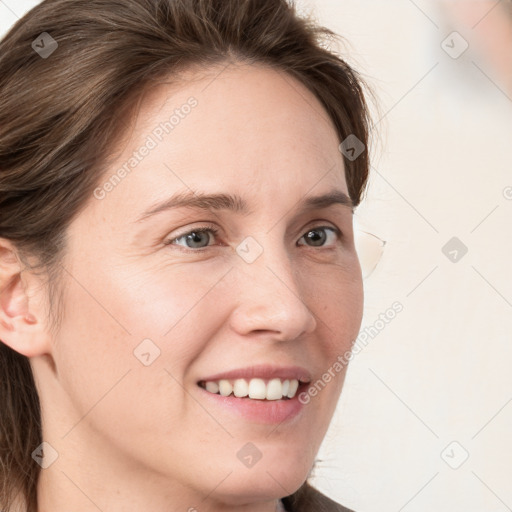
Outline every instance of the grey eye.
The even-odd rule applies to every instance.
[[[341,233],[335,228],[328,226],[321,226],[310,229],[302,238],[311,242],[311,246],[316,247],[320,247],[325,245],[325,241],[328,237],[325,231],[328,230],[330,231],[339,238]]]

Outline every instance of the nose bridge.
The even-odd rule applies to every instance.
[[[237,252],[240,258],[237,265],[240,274],[237,282],[238,290],[238,306],[234,315],[233,326],[241,333],[246,334],[252,330],[258,330],[273,331],[275,336],[285,339],[293,339],[306,332],[311,332],[315,329],[316,323],[314,316],[302,297],[299,272],[294,268],[282,240],[278,243],[277,231],[272,234],[259,237],[258,241],[251,237],[247,237],[237,248]]]

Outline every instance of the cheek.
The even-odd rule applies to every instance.
[[[310,416],[316,417],[319,438],[325,433],[340,396],[349,362],[350,349],[359,332],[363,315],[364,297],[362,279],[357,264],[352,266],[332,268],[310,276],[305,293],[309,300],[308,304],[317,319],[316,352],[315,356],[319,356],[321,374],[305,392],[304,401],[308,406],[314,408],[316,412]]]
[[[151,268],[136,269],[132,268],[119,268],[114,276],[110,277],[109,285],[116,297],[113,306],[133,334],[141,338],[150,337],[167,339],[189,322],[192,317],[197,316],[199,310],[204,318],[203,298],[211,292],[219,282],[225,272],[209,262],[199,262],[195,264],[183,265],[167,265],[160,263]]]
[[[89,284],[87,292],[75,282],[70,282],[66,292],[62,324],[55,343],[54,356],[60,383],[66,392],[70,395],[72,406],[80,417],[86,414],[106,393],[113,394],[113,388],[119,380],[119,389],[123,388],[127,377],[127,373],[133,366],[134,357],[132,352],[137,340],[123,323],[123,318],[117,316],[105,294],[97,294],[95,288]],[[98,403],[99,411],[102,404]]]
[[[139,460],[157,460],[161,451],[160,440],[176,434],[176,427],[187,414],[187,405],[180,386],[175,380],[181,381],[190,359],[190,344],[176,336],[158,337],[162,326],[154,326],[154,319],[147,315],[114,317],[121,311],[107,312],[80,287],[71,285],[68,290],[62,326],[56,341],[55,359],[59,382],[65,392],[66,414],[62,424],[62,435],[68,432],[70,442],[91,430],[100,434],[99,438],[125,453],[133,452],[133,456]],[[151,363],[146,365],[145,353],[149,353]],[[126,305],[130,304],[125,294],[123,300]],[[146,340],[143,350],[136,350]],[[155,359],[155,346],[159,354]]]
[[[310,283],[305,293],[309,300],[308,304],[318,318],[318,328],[323,334],[322,338],[325,342],[324,346],[331,359],[335,355],[345,352],[356,338],[359,332],[363,315],[364,299],[363,285],[359,267],[355,264],[351,266],[335,269],[316,275],[307,281]]]
[[[116,403],[111,402],[116,396],[118,403],[130,403],[138,412],[138,418],[151,418],[171,396],[178,396],[172,386],[178,385],[169,374],[181,382],[189,366],[203,351],[221,314],[222,293],[208,296],[222,276],[219,272],[195,271],[183,268],[140,270],[119,266],[115,272],[107,272],[107,266],[99,269],[87,280],[87,268],[75,266],[72,279],[68,281],[63,300],[64,308],[62,326],[56,341],[55,359],[62,384],[70,395],[78,416],[84,415],[108,390],[109,394],[95,409],[95,413],[108,403],[112,408],[110,417],[115,418]],[[173,401],[172,413],[180,414],[181,403]],[[162,411],[164,415],[171,414],[170,410]],[[120,418],[126,413],[119,409]]]

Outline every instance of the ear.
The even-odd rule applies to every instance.
[[[29,358],[50,353],[50,340],[46,323],[46,316],[44,307],[45,299],[42,294],[45,288],[41,285],[41,281],[24,266],[14,245],[8,240],[0,238],[0,341],[17,352]]]

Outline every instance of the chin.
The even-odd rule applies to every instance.
[[[256,464],[249,468],[241,466],[232,467],[224,473],[227,474],[232,471],[222,484],[217,487],[216,499],[232,506],[240,506],[246,503],[263,502],[281,498],[297,491],[307,478],[312,465],[313,461],[297,460],[299,457],[292,457],[288,459],[284,459],[277,454],[273,457],[265,459],[264,455]],[[212,483],[213,488],[220,482]]]
[[[289,475],[285,478],[277,478],[270,470],[270,474],[266,473],[244,477],[240,475],[235,476],[235,471],[219,486],[214,495],[217,502],[234,507],[240,507],[247,504],[252,504],[258,502],[266,502],[278,499],[291,494],[297,491],[307,478],[307,474],[298,479],[295,475]]]

